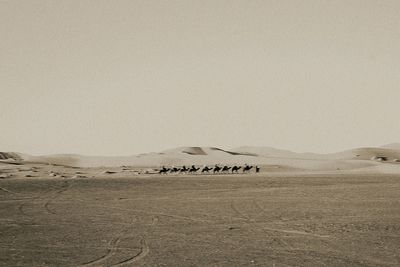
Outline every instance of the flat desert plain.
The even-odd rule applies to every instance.
[[[139,175],[119,173],[104,174],[99,168],[64,168],[63,173],[81,173],[89,178],[73,177],[50,177],[46,174],[53,166],[37,164],[35,171],[36,177],[0,179],[0,266],[276,266],[400,266],[400,175],[390,174],[348,173],[296,173],[292,172],[215,175],[161,175],[155,174]]]

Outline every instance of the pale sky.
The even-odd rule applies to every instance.
[[[400,140],[400,0],[352,1],[294,1],[217,1],[130,1],[71,1],[31,1],[1,0],[0,6],[0,151],[15,151],[34,154],[75,153],[94,155],[126,155],[162,150],[178,146],[215,146],[227,149],[244,145],[269,146],[301,152],[333,152],[361,146],[378,146]]]

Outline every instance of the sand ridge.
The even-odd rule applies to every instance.
[[[170,149],[156,153],[149,153],[137,155],[116,157],[96,156],[87,156],[71,154],[67,154],[36,156],[18,153],[12,153],[0,152],[0,163],[4,163],[17,164],[30,162],[35,163],[59,165],[73,167],[115,167],[128,166],[137,167],[188,166],[194,165],[200,166],[220,164],[223,165],[242,165],[249,164],[253,165],[276,166],[279,168],[288,170],[321,171],[369,171],[374,168],[380,171],[396,172],[400,165],[400,153],[399,144],[391,144],[381,147],[372,147],[358,148],[331,154],[299,153],[267,147],[241,147],[229,150],[213,147],[181,147]]]

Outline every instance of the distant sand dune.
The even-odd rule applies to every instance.
[[[379,160],[387,162],[393,161],[396,159],[400,159],[400,150],[391,149],[389,148],[380,148],[368,147],[366,148],[359,148],[333,154],[329,156],[330,158],[339,159],[349,159],[372,160]]]
[[[71,154],[67,154],[40,156],[33,156],[24,154],[9,152],[0,152],[0,161],[28,161],[33,162],[78,167],[110,167],[125,166],[148,167],[193,165],[204,165],[225,164],[229,165],[238,164],[242,165],[247,164],[270,166],[279,166],[274,169],[286,170],[309,171],[363,171],[378,170],[381,172],[386,170],[391,173],[400,171],[400,144],[390,144],[382,147],[374,147],[358,148],[331,154],[299,153],[267,147],[241,147],[229,150],[213,147],[180,147],[167,150],[157,153],[150,153],[130,156],[116,157],[86,156]],[[391,167],[382,167],[382,163],[385,166],[391,165]]]
[[[12,152],[0,152],[0,160],[13,160],[17,161],[22,160],[22,158],[21,154]]]
[[[207,155],[207,153],[200,147],[189,147],[187,148],[182,150],[182,153],[186,153],[190,155]]]

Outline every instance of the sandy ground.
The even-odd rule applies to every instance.
[[[137,175],[133,170],[105,175],[103,169],[82,169],[40,165],[34,166],[11,166],[3,167],[3,172],[14,173],[13,177],[0,180],[0,266],[400,266],[400,175],[383,175],[334,173],[330,174],[280,173],[270,173],[239,175]],[[58,173],[56,177],[48,177],[53,172]],[[89,177],[80,179],[77,174]]]

